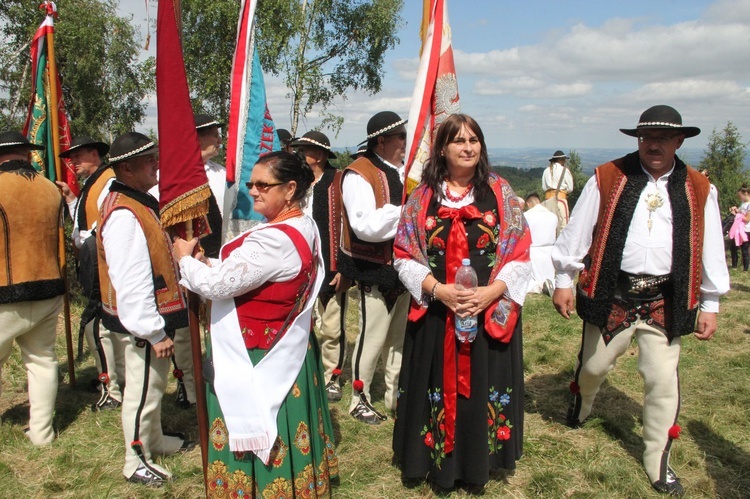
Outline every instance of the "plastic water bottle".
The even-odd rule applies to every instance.
[[[455,288],[458,290],[469,290],[476,291],[478,284],[478,279],[475,271],[470,265],[471,261],[467,258],[462,260],[462,266],[457,270],[455,278]],[[476,316],[466,317],[462,318],[455,314],[455,334],[459,341],[463,343],[468,342],[473,342],[476,337],[478,328],[478,321]]]

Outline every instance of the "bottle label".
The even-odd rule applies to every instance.
[[[460,317],[456,317],[456,330],[466,333],[476,331],[478,325],[478,321],[476,316],[462,318]]]

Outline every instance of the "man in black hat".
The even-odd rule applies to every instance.
[[[0,275],[0,370],[10,355],[14,339],[21,350],[23,362],[28,373],[29,419],[28,437],[34,445],[45,445],[53,441],[55,434],[52,424],[58,384],[58,363],[55,351],[56,325],[62,305],[65,287],[59,264],[59,234],[64,206],[60,193],[53,183],[34,170],[30,162],[31,150],[43,150],[42,146],[30,144],[24,136],[16,132],[0,133],[0,205],[3,215],[2,222],[4,237],[0,238],[0,259],[2,263]]]
[[[99,208],[114,178],[114,172],[103,160],[109,150],[109,145],[86,136],[74,138],[69,148],[61,153],[59,157],[68,159],[73,163],[77,176],[83,184],[79,198],[75,197],[64,182],[55,182],[61,189],[68,205],[73,221],[72,240],[78,252],[78,275],[84,295],[88,298],[88,303],[81,317],[81,328],[90,350],[93,354],[98,373],[100,396],[99,400],[91,406],[93,411],[117,409],[121,404],[125,370],[123,354],[123,349],[115,349],[111,342],[117,339],[106,327],[101,326],[101,298],[99,290],[97,256],[95,232],[99,219]]]
[[[294,140],[291,134],[288,130],[279,128],[275,130],[280,144],[280,149],[283,151],[292,152],[292,148],[291,143]]]
[[[192,445],[181,437],[164,434],[161,427],[161,402],[167,383],[170,358],[175,350],[171,336],[177,328],[187,326],[186,302],[178,283],[179,279],[177,268],[171,256],[172,245],[159,220],[158,201],[147,192],[157,184],[158,148],[156,143],[140,133],[130,132],[116,138],[111,147],[110,159],[116,178],[101,206],[97,241],[99,253],[99,270],[104,325],[123,340],[114,345],[125,344],[126,382],[122,404],[122,420],[126,449],[124,476],[128,481],[158,486],[171,477],[168,471],[152,462],[153,455],[168,455],[189,449]]]
[[[367,125],[367,152],[345,169],[342,182],[343,220],[341,251],[338,262],[338,272],[359,284],[360,296],[360,331],[352,357],[353,371],[353,393],[349,413],[356,419],[369,424],[378,424],[387,418],[372,407],[370,391],[377,361],[382,357],[385,373],[385,406],[390,411],[395,411],[403,345],[409,302],[409,296],[400,282],[393,265],[392,248],[400,215],[403,191],[406,138],[405,121],[394,112],[386,111],[372,116]]]
[[[575,309],[584,321],[579,361],[571,387],[573,399],[568,415],[568,423],[576,428],[588,417],[600,386],[618,358],[627,351],[634,335],[639,349],[639,371],[645,380],[643,417],[644,467],[653,487],[661,493],[679,495],[684,490],[669,464],[669,451],[680,430],[677,421],[680,404],[679,380],[677,372],[682,336],[693,333],[700,340],[709,340],[716,331],[720,296],[728,291],[729,285],[717,197],[704,176],[684,163],[675,154],[685,139],[700,134],[698,127],[683,126],[680,114],[670,106],[658,105],[644,111],[635,129],[620,129],[626,135],[637,137],[638,151],[598,167],[584,188],[568,225],[556,242],[552,256],[556,271],[556,287],[553,297],[554,306],[563,317],[569,318],[574,305],[572,286],[574,275],[580,271]]]
[[[573,192],[574,184],[572,175],[566,164],[566,160],[570,158],[558,149],[549,160],[549,167],[545,169],[542,178],[542,187],[546,199],[557,197],[558,204],[557,208],[561,215],[561,228],[565,226],[569,220],[569,209],[567,201],[567,196]]]
[[[341,382],[340,378],[346,353],[345,321],[347,306],[347,291],[352,283],[337,271],[338,250],[340,246],[341,222],[341,173],[328,160],[336,158],[336,154],[332,151],[329,138],[320,131],[309,131],[300,138],[293,140],[290,144],[312,169],[315,180],[303,207],[303,211],[315,221],[321,235],[321,250],[326,270],[326,275],[316,302],[315,311],[316,324],[319,335],[326,390],[329,401],[337,401],[342,399]]]

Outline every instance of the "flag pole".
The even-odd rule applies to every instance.
[[[46,32],[46,39],[48,47],[48,86],[50,94],[50,102],[48,107],[50,115],[50,124],[52,135],[53,152],[55,167],[55,175],[57,180],[64,181],[62,174],[61,164],[59,156],[60,152],[58,120],[57,72],[54,45],[54,34],[52,29]],[[70,304],[68,288],[66,250],[64,228],[60,226],[59,233],[59,254],[61,272],[66,291],[63,297],[64,322],[69,380],[71,387],[75,387],[75,362],[73,352],[73,346],[70,311]]]
[[[208,496],[207,474],[208,466],[208,419],[206,397],[206,387],[203,372],[203,359],[202,344],[200,332],[200,299],[196,293],[187,290],[189,328],[193,368],[193,374],[195,382],[196,408],[203,475],[204,490]],[[173,4],[177,29],[177,35],[182,42],[182,23],[181,0],[173,0]],[[192,219],[185,222],[186,236],[187,240],[192,240],[194,231]]]

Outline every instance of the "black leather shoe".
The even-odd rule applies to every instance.
[[[129,482],[140,484],[156,488],[161,487],[165,482],[169,481],[169,478],[153,471],[146,467],[141,465],[131,477],[125,479]]]
[[[575,410],[575,406],[571,405],[568,410],[566,417],[566,425],[571,428],[577,429],[582,427],[585,420],[583,422],[578,420],[574,415]]]
[[[684,494],[684,490],[674,472],[671,468],[667,468],[666,479],[657,481],[652,483],[653,488],[660,493],[675,496],[681,496]]]

